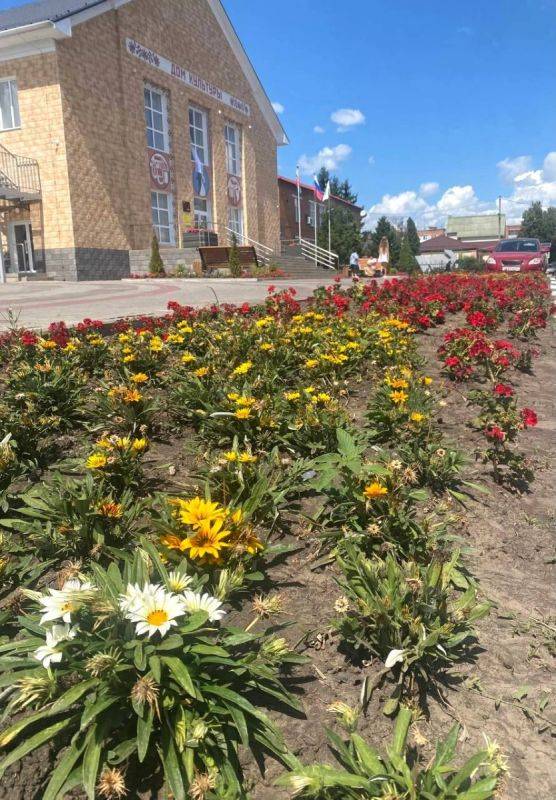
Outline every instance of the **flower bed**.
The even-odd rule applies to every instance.
[[[418,351],[419,336],[460,315],[438,351],[447,376],[455,382],[479,381],[467,400],[480,411],[474,422],[487,447],[477,451],[500,483],[515,488],[535,477],[517,442],[537,421],[535,410],[521,405],[513,377],[530,370],[538,350],[530,345],[550,314],[550,292],[542,276],[440,276],[318,289],[308,306],[297,303],[294,290],[270,291],[265,305],[193,309],[171,302],[167,316],[120,323],[104,334],[101,322],[88,320],[71,330],[59,322],[42,335],[16,330],[0,338],[4,371],[0,409],[0,494],[3,540],[0,663],[4,722],[0,737],[0,776],[48,742],[55,753],[55,766],[31,795],[50,800],[78,791],[93,799],[137,796],[148,787],[173,798],[257,798],[246,781],[254,761],[272,757],[282,768],[278,783],[302,797],[328,798],[391,797],[495,798],[506,770],[497,746],[490,741],[466,762],[456,754],[457,725],[433,762],[409,773],[407,738],[427,694],[435,691],[458,664],[476,659],[476,623],[491,610],[454,541],[452,517],[442,505],[482,489],[467,479],[461,453],[446,439],[437,419],[442,397]],[[345,697],[332,708],[347,736],[331,735],[340,766],[307,765],[293,755],[288,739],[288,718],[304,715],[295,677],[311,667],[300,643],[291,637],[282,596],[272,584],[276,563],[287,563],[308,537],[317,559],[337,576],[340,594],[322,601],[334,606],[333,637],[349,661],[379,665],[374,681],[364,679],[359,698]],[[386,756],[376,754],[355,730],[380,689],[383,714],[394,719],[394,743]],[[178,481],[174,463],[186,450],[188,464]],[[366,409],[354,420],[353,403],[366,392]]]

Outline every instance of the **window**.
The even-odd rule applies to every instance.
[[[226,149],[226,154],[227,170],[228,174],[241,177],[241,159],[240,130],[234,125],[226,124],[224,130]]]
[[[160,192],[151,192],[151,205],[152,221],[153,227],[158,239],[161,244],[174,244],[173,216],[173,200],[172,195]]]
[[[147,136],[147,143],[150,148],[165,152],[169,152],[168,116],[168,104],[166,94],[162,91],[149,86],[145,86],[144,91],[144,107]]]
[[[311,220],[309,224],[313,227],[315,227],[317,221],[316,216],[317,218],[317,205],[316,201],[309,201],[309,216]]]
[[[15,79],[8,79],[4,80],[0,80],[0,130],[8,130],[20,127],[20,116],[19,111],[17,83]]]
[[[206,230],[211,227],[211,215],[210,202],[205,198],[194,197],[194,222],[196,228]]]
[[[209,165],[208,129],[207,116],[206,112],[200,110],[190,106],[189,113],[189,123],[191,150],[191,160],[195,163],[195,153],[203,165]]]
[[[295,195],[293,195],[295,214],[295,222],[299,224],[299,219],[300,213],[299,215],[300,208],[299,210],[300,199],[296,193]]]
[[[238,239],[238,243],[241,244],[243,237],[243,217],[242,210],[237,207],[228,207],[228,228],[235,233]]]

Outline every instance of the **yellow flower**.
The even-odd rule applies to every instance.
[[[56,349],[57,345],[55,341],[51,340],[47,340],[41,339],[39,342],[39,346],[43,349],[47,350],[49,349],[51,350]]]
[[[255,533],[250,527],[236,535],[230,543],[230,545],[236,550],[248,553],[250,555],[255,555],[264,549],[264,545]]]
[[[184,343],[185,339],[182,335],[178,334],[169,334],[166,339],[167,343],[179,344]]]
[[[131,404],[140,402],[143,398],[142,394],[136,389],[128,389],[123,393],[122,398],[123,402],[127,404]]]
[[[414,422],[418,423],[422,422],[425,418],[425,417],[426,416],[419,412],[413,412],[410,416],[411,421]]]
[[[264,352],[274,351],[274,347],[272,344],[268,343],[262,343],[259,349]]]
[[[365,488],[364,493],[365,497],[369,499],[373,499],[378,498],[384,496],[388,494],[388,489],[384,486],[378,482],[373,482]]]
[[[199,496],[190,500],[186,500],[176,499],[173,503],[178,506],[178,512],[181,522],[192,527],[198,527],[203,521],[212,521],[225,518],[225,510],[218,503],[205,500]]]
[[[189,558],[196,559],[208,558],[217,561],[221,558],[221,549],[231,546],[224,541],[230,534],[229,530],[223,530],[224,520],[222,519],[211,520],[202,520],[194,534],[181,542],[180,548],[182,552],[189,551]]]
[[[236,405],[243,407],[253,407],[257,402],[255,398],[244,396],[240,396],[235,399]]]
[[[230,401],[235,402],[239,399],[240,395],[239,394],[235,392],[232,392],[227,394],[227,397]]]
[[[136,385],[140,384],[145,383],[149,380],[149,376],[144,373],[135,373],[130,377],[130,381]]]
[[[121,518],[123,514],[123,507],[121,504],[110,501],[108,501],[101,504],[98,509],[98,512],[101,516],[114,519]]]
[[[332,399],[330,395],[329,394],[324,392],[321,392],[316,395],[316,400],[321,403],[326,404],[330,403]]]
[[[182,363],[187,364],[194,362],[197,360],[196,356],[189,352],[185,352],[182,356]]]
[[[131,439],[128,437],[120,437],[113,440],[113,446],[118,449],[125,450],[129,448],[131,444]]]
[[[136,359],[134,355],[128,355],[123,358],[123,363],[131,363],[135,361]]]
[[[204,377],[208,375],[210,371],[208,367],[202,367],[196,370],[195,370],[193,374],[197,377],[200,378]]]
[[[177,326],[180,331],[185,334],[189,334],[193,333],[193,329],[189,324],[189,323],[185,321],[180,321]]]
[[[154,336],[151,341],[150,344],[150,348],[151,352],[160,352],[163,348],[163,342],[161,338],[157,336]]]
[[[72,342],[68,342],[68,343],[64,348],[64,352],[73,352],[77,349],[77,345],[76,344]]]
[[[243,408],[239,408],[235,413],[235,417],[238,419],[243,420],[250,418],[251,414],[251,408],[247,407]]]
[[[109,439],[104,438],[102,439],[97,441],[95,446],[101,449],[111,450],[113,448],[113,444],[112,443]]]
[[[391,401],[395,404],[401,404],[405,403],[408,398],[408,394],[402,391],[395,391],[390,394]]]
[[[232,375],[244,375],[251,370],[253,366],[253,362],[247,361],[241,364],[233,370]]]
[[[145,438],[135,438],[132,443],[132,449],[136,452],[142,452],[148,448],[149,444],[148,440]]]
[[[224,457],[228,462],[232,463],[238,461],[238,453],[235,451],[230,451],[226,453],[225,452]]]
[[[289,401],[294,401],[299,400],[301,396],[300,392],[296,391],[290,391],[284,393],[284,398]]]
[[[319,361],[317,360],[319,359],[309,359],[304,363],[305,368],[309,369],[313,369],[318,366]]]
[[[247,452],[244,452],[239,455],[239,462],[242,463],[254,463],[257,461],[257,457]]]
[[[391,388],[396,389],[404,389],[408,388],[409,384],[406,380],[401,378],[395,379],[388,378],[386,381]]]
[[[87,460],[86,465],[88,469],[102,469],[107,465],[108,461],[107,457],[101,453],[92,453]]]
[[[424,376],[422,379],[422,380],[425,385],[429,385],[433,383],[433,379],[432,378],[428,376]]]

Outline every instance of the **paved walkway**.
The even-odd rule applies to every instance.
[[[252,282],[218,279],[208,280],[176,279],[84,282],[80,283],[58,282],[35,282],[0,285],[0,330],[4,330],[10,326],[10,315],[17,320],[18,326],[37,329],[46,327],[50,322],[63,320],[69,324],[74,324],[87,317],[107,321],[144,314],[159,315],[166,313],[168,301],[175,300],[181,304],[202,307],[216,302],[237,304],[261,302],[267,295],[268,286],[295,287],[299,299],[308,298],[318,286],[329,285],[331,278],[324,274],[322,279],[292,280]]]

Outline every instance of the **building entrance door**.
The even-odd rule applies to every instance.
[[[34,272],[34,262],[31,229],[31,224],[28,220],[21,222],[11,222],[9,226],[9,239],[10,251],[11,271],[21,273]]]

